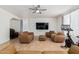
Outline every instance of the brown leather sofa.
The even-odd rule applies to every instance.
[[[63,32],[59,32],[55,34],[51,34],[51,40],[57,43],[63,43],[65,38],[64,33]]]
[[[50,32],[46,32],[45,35],[46,37],[51,38],[51,34],[54,34],[56,32],[52,31],[48,31]]]
[[[69,48],[68,53],[69,54],[79,54],[79,47],[77,45],[73,45]]]
[[[34,38],[34,33],[32,32],[23,32],[19,34],[19,41],[22,43],[30,43]]]

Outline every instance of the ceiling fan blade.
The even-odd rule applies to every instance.
[[[36,13],[36,11],[31,12],[34,13]]]
[[[31,10],[36,10],[33,8],[28,8]]]
[[[35,13],[42,14],[42,12],[40,11],[46,11],[48,9],[41,9],[40,6],[41,5],[34,5],[34,7],[33,8],[29,8],[29,9],[34,11],[31,13]]]
[[[42,14],[42,12],[39,12],[39,14]]]
[[[46,11],[48,9],[38,9],[41,11]]]
[[[37,5],[37,8],[40,8],[40,5]]]

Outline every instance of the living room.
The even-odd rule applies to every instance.
[[[79,47],[75,47],[73,46],[71,47],[72,44],[70,42],[70,46],[69,46],[66,45],[69,45],[69,44],[64,41],[66,41],[65,37],[67,37],[66,33],[68,32],[68,34],[71,36],[67,38],[71,38],[70,39],[72,38],[73,43],[74,42],[74,46],[75,45],[78,45],[79,41],[78,39],[79,35],[79,26],[78,28],[79,22],[78,24],[79,20],[78,21],[79,17],[79,6],[77,5],[13,5],[15,6],[11,5],[3,5],[5,6],[0,6],[0,20],[1,18],[0,22],[1,26],[0,24],[1,29],[0,31],[1,33],[0,38],[0,42],[1,46],[0,44],[1,50],[0,48],[0,53],[9,54],[7,53],[13,54],[13,52],[16,53],[15,50],[17,50],[19,55],[19,53],[22,54],[68,54],[68,50],[69,51],[70,51],[69,53],[72,54],[79,53],[78,50]],[[10,33],[13,31],[14,31],[19,34],[14,34],[14,36],[12,32],[12,36]],[[77,52],[72,51],[71,49],[72,47],[75,51]],[[53,33],[55,37],[56,36],[54,40],[53,38]],[[11,44],[14,46],[13,48],[11,45]],[[12,47],[10,48],[7,47],[7,46]],[[62,28],[63,26],[64,28],[64,29]],[[78,48],[76,49],[74,49],[74,48]],[[8,51],[10,52],[5,52]],[[11,32],[10,30],[11,28]],[[30,34],[31,36],[29,36]],[[5,48],[6,46],[7,48]],[[69,29],[69,32],[68,31]],[[59,35],[60,34],[62,35]],[[31,38],[32,37],[32,40]]]

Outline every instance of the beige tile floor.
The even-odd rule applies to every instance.
[[[28,43],[24,44],[20,43],[18,38],[16,39],[11,40],[10,43],[14,44],[15,47],[17,51],[25,50],[30,51],[49,51],[62,52],[65,54],[66,54],[68,49],[64,48],[62,48],[60,47],[64,45],[64,43],[58,43],[52,42],[49,38],[45,41],[39,41],[37,35],[35,38],[31,43],[27,44]]]

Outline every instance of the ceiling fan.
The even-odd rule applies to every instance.
[[[34,5],[33,8],[28,8],[31,10],[33,10],[33,13],[41,14],[43,12],[41,11],[46,11],[48,9],[42,9],[41,10],[40,5]]]

